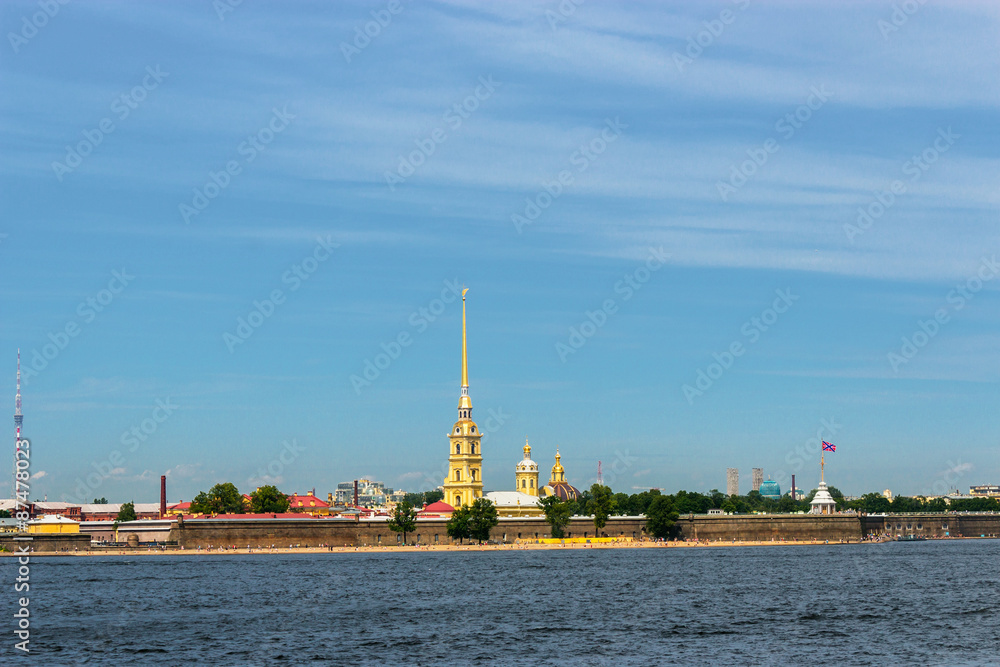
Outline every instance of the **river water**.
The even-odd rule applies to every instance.
[[[475,552],[183,556],[35,557],[31,564],[31,663],[50,665],[322,664],[689,665],[825,664],[848,665],[1000,665],[1000,540],[966,540],[853,545]],[[0,663],[9,664],[15,638],[5,631]],[[16,567],[10,558],[0,561],[12,588]],[[16,604],[10,591],[3,603],[9,620]]]

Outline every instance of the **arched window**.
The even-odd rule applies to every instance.
[[[471,428],[471,432],[474,433],[476,432],[476,427],[473,425]]]
[[[455,452],[456,454],[460,454],[461,452],[461,447],[460,443],[458,444],[456,444],[456,448]]]
[[[454,507],[459,508],[461,507],[461,496],[457,494],[456,494],[455,498]]]
[[[534,481],[532,478],[529,482],[530,488],[532,488],[533,489],[535,485],[534,486]]]
[[[475,481],[477,472],[475,469],[471,469],[470,472],[472,482],[473,481]]]
[[[461,471],[457,469],[455,471],[455,481],[461,481]]]

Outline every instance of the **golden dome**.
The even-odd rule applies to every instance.
[[[558,483],[565,483],[565,471],[560,462],[561,458],[558,448],[555,457],[555,464],[552,468],[550,481],[550,485]]]
[[[516,473],[524,472],[537,473],[538,467],[537,463],[532,460],[530,456],[531,448],[526,439],[526,443],[523,449],[524,457],[516,466]]]

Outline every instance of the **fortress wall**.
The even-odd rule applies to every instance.
[[[343,521],[323,519],[276,519],[252,520],[190,520],[173,525],[169,538],[188,548],[235,545],[239,547],[298,546],[355,546],[394,545],[401,542],[402,536],[390,530],[386,521]],[[552,537],[550,527],[541,517],[526,518],[501,518],[499,524],[491,532],[491,540],[512,542],[518,539],[529,540]],[[452,544],[453,540],[447,536],[447,520],[443,519],[418,520],[416,532],[406,534],[409,544]],[[641,537],[644,518],[612,517],[601,533],[603,537]],[[567,537],[595,537],[595,532],[592,518],[574,518],[567,529]]]
[[[677,522],[682,537],[687,540],[712,541],[805,541],[809,540],[848,541],[856,542],[862,538],[861,526],[858,515],[779,515],[682,515]]]
[[[21,548],[28,546],[33,552],[60,552],[85,551],[90,548],[90,536],[84,533],[42,534],[32,534],[32,541],[14,541],[15,533],[0,534],[0,547],[5,547],[7,551],[16,556]]]
[[[687,540],[712,541],[845,541],[856,542],[869,533],[883,533],[891,522],[893,534],[915,534],[933,537],[976,537],[982,534],[1000,536],[1000,515],[971,515],[935,514],[876,517],[845,514],[825,516],[811,515],[682,515],[677,522],[680,537]],[[400,543],[402,536],[391,531],[384,520],[343,521],[324,519],[273,519],[269,520],[190,520],[172,527],[169,538],[188,548],[229,545],[258,547],[299,545],[304,546],[353,546],[394,545]],[[491,534],[491,540],[511,542],[551,538],[550,526],[540,517],[526,518],[502,518]],[[407,534],[407,542],[429,545],[454,543],[447,535],[445,519],[418,520],[416,532]],[[611,517],[600,536],[643,538],[645,519],[631,517]],[[592,518],[573,518],[566,531],[568,537],[595,537]],[[897,522],[903,526],[899,531],[894,528]]]
[[[864,534],[879,534],[886,533],[893,536],[948,537],[961,537],[1000,536],[1000,514],[964,514],[942,513],[924,513],[926,514],[884,515],[868,515],[861,518]]]

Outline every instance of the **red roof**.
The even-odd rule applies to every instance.
[[[184,502],[169,506],[168,509],[171,510],[185,510],[190,509],[191,503],[190,501],[188,502]]]
[[[325,501],[313,495],[301,495],[293,494],[288,496],[290,509],[305,508],[327,508],[331,505]]]
[[[433,514],[454,513],[455,509],[454,507],[442,501],[438,501],[424,507],[419,513],[422,514],[426,513]]]
[[[224,519],[228,520],[232,519],[236,520],[249,519],[269,519],[273,518],[282,519],[311,519],[312,517],[303,515],[298,513],[263,513],[261,514],[231,514],[209,515],[204,515],[197,517],[190,515],[184,515],[184,520],[211,519]]]

